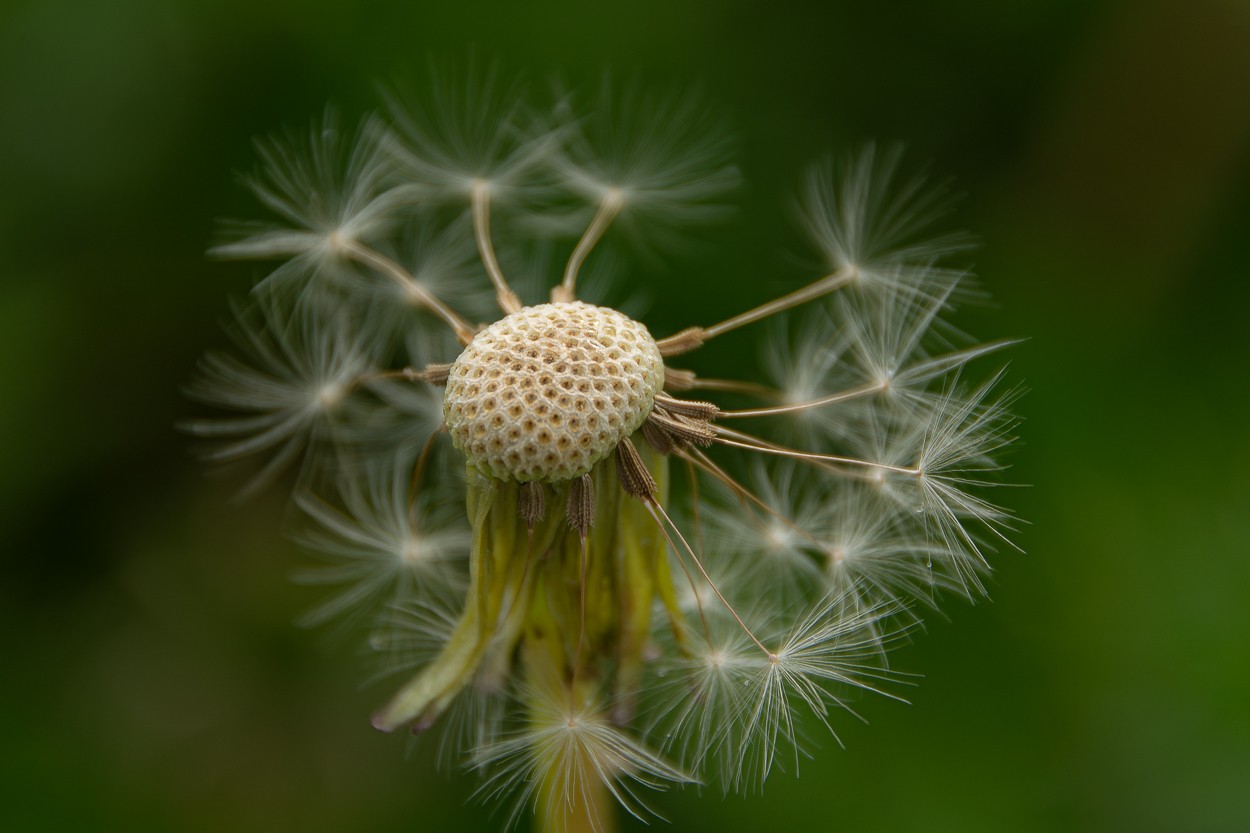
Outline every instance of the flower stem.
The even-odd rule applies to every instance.
[[[617,829],[615,808],[606,786],[602,781],[595,780],[565,794],[559,785],[551,785],[547,788],[540,790],[534,829],[538,833],[614,833]]]

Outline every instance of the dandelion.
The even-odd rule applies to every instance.
[[[639,818],[648,814],[648,794],[668,786],[714,781],[727,790],[746,789],[798,764],[819,731],[830,731],[864,691],[894,696],[904,679],[884,656],[945,593],[980,596],[994,544],[1009,544],[1010,514],[987,497],[1014,427],[999,371],[973,384],[973,366],[1006,345],[977,343],[946,323],[965,293],[967,236],[930,231],[949,201],[941,189],[900,177],[898,152],[867,148],[840,164],[815,165],[800,198],[801,217],[826,268],[788,293],[725,319],[657,337],[636,317],[579,299],[581,272],[607,239],[648,250],[686,225],[719,217],[737,176],[720,126],[682,98],[606,92],[588,106],[572,94],[534,108],[490,71],[447,82],[429,104],[393,95],[388,119],[370,118],[346,145],[327,120],[308,139],[265,143],[252,187],[281,222],[216,249],[221,256],[284,260],[240,309],[236,338],[245,356],[208,355],[191,390],[196,399],[238,415],[195,420],[190,430],[218,442],[213,458],[263,457],[260,485],[296,461],[297,540],[325,561],[305,579],[338,588],[308,619],[361,622],[385,672],[408,675],[372,718],[380,731],[441,729],[445,753],[481,775],[484,800],[511,800],[510,822],[532,812],[541,831],[611,830],[614,801]],[[696,372],[699,352],[728,332],[757,330],[771,378],[707,379]],[[522,298],[509,265],[528,234],[569,231],[553,244],[565,259],[548,277],[546,297]]]

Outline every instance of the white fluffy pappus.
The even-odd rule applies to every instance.
[[[496,65],[471,64],[465,68],[444,67],[434,70],[432,81],[426,88],[391,89],[385,93],[388,112],[403,143],[402,165],[408,177],[445,199],[469,199],[475,187],[486,186],[496,202],[543,195],[552,185],[542,173],[556,151],[563,128],[528,105],[524,82],[517,78],[505,78]]]
[[[244,414],[184,421],[181,427],[194,435],[218,441],[205,455],[213,461],[227,461],[266,453],[271,455],[245,492],[266,486],[279,472],[304,456],[304,471],[311,460],[322,466],[328,462],[316,456],[332,449],[353,417],[350,394],[375,367],[375,359],[350,317],[303,306],[289,313],[270,296],[262,295],[246,308],[238,309],[231,335],[241,355],[213,351],[202,357],[197,376],[186,390],[188,396],[207,405]]]
[[[210,249],[210,254],[224,259],[284,261],[257,285],[257,290],[286,290],[298,293],[335,284],[351,275],[350,249],[358,243],[373,244],[383,239],[400,223],[400,215],[417,201],[419,190],[399,176],[399,146],[391,130],[376,117],[366,118],[354,132],[344,130],[335,111],[331,109],[308,132],[292,131],[256,142],[261,165],[243,180],[262,203],[279,218],[277,223],[229,223],[223,229],[225,241]]]
[[[562,692],[532,692],[527,699],[535,704],[523,718],[523,726],[512,734],[474,752],[474,766],[486,775],[479,794],[494,800],[514,794],[509,824],[515,823],[527,807],[537,812],[550,812],[555,807],[557,817],[568,818],[570,828],[579,814],[589,813],[584,830],[606,830],[610,820],[600,817],[592,793],[605,785],[612,797],[633,816],[643,821],[653,813],[645,803],[640,790],[660,790],[671,784],[695,784],[697,779],[676,767],[606,718],[609,710],[599,703],[574,706]]]
[[[740,183],[741,175],[733,161],[729,134],[696,95],[687,91],[658,94],[637,83],[615,84],[605,81],[587,104],[574,93],[565,93],[556,111],[570,126],[552,161],[555,179],[595,209],[598,222],[611,222],[629,231],[632,245],[653,248],[663,242],[670,242],[680,227],[722,218],[730,208],[724,198]]]
[[[350,478],[336,478],[337,506],[307,488],[294,496],[297,505],[311,523],[298,527],[293,537],[300,544],[323,557],[322,567],[301,571],[296,578],[303,583],[341,586],[338,592],[304,617],[306,624],[318,624],[349,611],[373,611],[376,616],[390,617],[393,607],[416,606],[461,594],[468,577],[466,556],[471,533],[458,505],[437,493],[424,493],[411,498],[410,469],[400,464],[389,468],[377,467]]]
[[[945,286],[962,271],[943,265],[950,258],[968,254],[976,240],[966,233],[948,232],[934,233],[931,226],[953,208],[953,199],[944,188],[928,183],[923,176],[904,177],[900,172],[901,145],[893,145],[881,150],[869,143],[855,154],[836,159],[830,158],[811,167],[800,196],[800,217],[810,238],[831,270],[852,269],[861,283],[923,293],[933,286]]]
[[[796,606],[760,605],[743,614],[749,627],[774,649],[762,653],[751,637],[726,616],[706,619],[706,639],[691,640],[686,651],[668,651],[656,671],[655,689],[649,698],[649,733],[666,738],[664,747],[695,771],[711,770],[725,792],[762,787],[783,753],[793,756],[792,769],[814,744],[803,726],[811,716],[837,738],[830,721],[833,710],[855,714],[850,704],[856,692],[871,691],[899,699],[886,689],[907,681],[906,675],[891,671],[884,660],[885,649],[905,635],[909,624],[896,618],[897,608],[885,603],[861,605],[857,587],[848,587]]]

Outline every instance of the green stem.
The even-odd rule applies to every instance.
[[[596,780],[592,783],[583,785],[583,789],[575,790],[566,798],[558,785],[551,785],[540,791],[535,824],[536,833],[613,833],[617,830],[615,804],[606,787],[601,781]]]

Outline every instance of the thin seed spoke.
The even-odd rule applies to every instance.
[[[567,264],[561,284],[552,290],[551,297],[552,302],[570,302],[574,300],[576,281],[582,264],[612,222],[619,213],[624,203],[620,189],[614,187],[607,190],[600,202],[598,210],[574,250]]]
[[[444,304],[399,264],[376,251],[357,242],[352,242],[346,246],[347,253],[354,259],[372,268],[398,283],[419,300],[419,302],[444,320],[452,328],[461,344],[469,344],[477,331],[468,322]]]
[[[698,472],[694,461],[688,456],[679,451],[678,453],[686,462],[688,479],[690,484],[691,505],[695,530],[695,544],[699,551],[706,552],[706,547],[703,526],[699,484],[698,479]]]
[[[761,398],[778,400],[782,398],[781,392],[777,390],[757,383],[720,379],[695,377],[691,383],[691,389],[702,389],[744,394]]]
[[[767,416],[794,412],[852,400],[865,396],[880,392],[886,389],[887,385],[881,382],[875,382],[866,384],[824,397],[804,402],[766,408],[720,411],[716,418],[735,418]]]
[[[419,381],[421,372],[413,367],[407,367],[395,370],[381,371],[363,375],[357,378],[351,383],[353,387],[373,381],[400,379],[407,381]]]
[[[445,428],[445,424],[440,424],[439,428],[431,433],[424,443],[414,466],[409,486],[408,504],[410,516],[409,520],[415,522],[416,518],[417,499],[434,445],[439,435]]]
[[[704,328],[705,338],[711,338],[805,303],[842,288],[856,280],[858,276],[858,269],[854,267],[845,267],[800,289],[713,326]]]
[[[657,345],[662,355],[666,357],[679,355],[697,348],[709,339],[808,302],[842,288],[855,281],[859,274],[857,267],[847,266],[800,289],[709,327],[694,327],[658,341]]]
[[[710,647],[712,643],[712,638],[710,626],[707,619],[699,589],[687,565],[671,535],[656,513],[650,510],[648,501],[643,500],[644,505],[648,506],[648,512],[670,548],[677,556],[677,562],[684,575],[691,589],[700,621],[704,632],[705,639]],[[671,626],[676,636],[677,630],[675,624]],[[677,621],[670,613],[670,617],[675,622]]]
[[[452,364],[429,364],[423,371],[411,366],[398,369],[372,372],[359,375],[350,380],[344,387],[345,392],[352,392],[361,386],[372,382],[392,380],[401,380],[409,382],[424,382],[436,387],[445,387]]]
[[[760,641],[742,619],[736,610],[719,589],[708,573],[700,560],[666,512],[658,503],[652,500],[642,501],[657,524],[663,529],[665,522],[680,542],[685,552],[689,557],[710,588],[749,638],[771,659],[777,656]],[[665,537],[672,543],[672,539],[666,533]],[[680,556],[681,551],[674,548]],[[662,515],[663,521],[659,520]]]
[[[508,315],[520,310],[522,305],[518,297],[510,288],[497,261],[490,234],[490,191],[489,184],[483,181],[473,183],[471,194],[472,215],[476,241],[480,257],[496,291],[498,305]]]
[[[920,469],[870,461],[852,457],[805,452],[770,443],[760,438],[718,426],[713,426],[717,435],[715,442],[725,445],[797,459],[888,471],[915,477],[923,474]]]
[[[570,687],[570,697],[575,696],[578,678],[582,662],[583,652],[586,639],[586,587],[588,575],[589,549],[589,539],[585,530],[579,530],[579,554],[580,558],[579,571],[579,629],[577,646],[572,673],[572,681]]]

